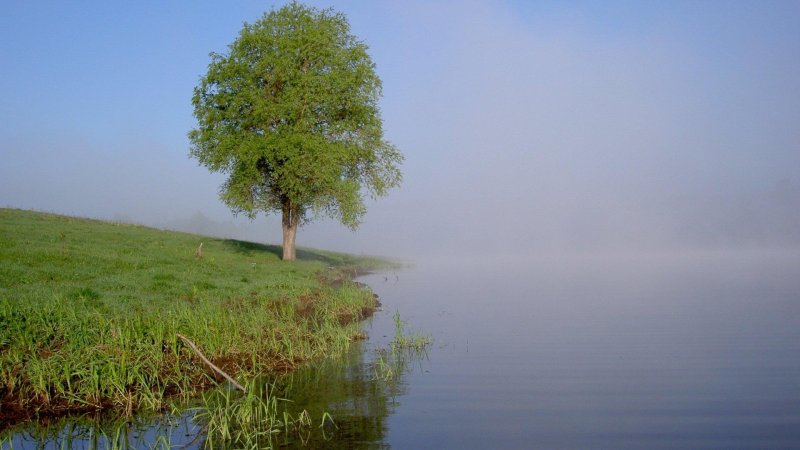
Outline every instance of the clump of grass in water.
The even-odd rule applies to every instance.
[[[406,322],[402,320],[398,310],[396,310],[393,318],[395,325],[395,335],[393,340],[390,345],[394,350],[408,349],[422,351],[426,349],[431,344],[432,340],[429,335],[415,334],[410,335],[406,334],[405,329]]]
[[[408,366],[408,362],[426,356],[427,350],[433,339],[429,336],[421,334],[407,334],[405,329],[406,323],[401,317],[399,311],[395,311],[393,318],[395,326],[395,335],[393,339],[390,343],[388,349],[378,349],[373,363],[373,380],[390,381],[400,375]]]
[[[295,416],[291,414],[282,406],[291,401],[277,396],[275,383],[265,383],[256,379],[246,384],[246,393],[242,394],[231,390],[217,390],[205,396],[202,407],[198,408],[194,417],[196,422],[202,423],[206,438],[204,447],[209,449],[218,448],[229,448],[252,449],[273,448],[279,444],[279,436],[287,438],[294,433],[298,435],[312,428],[312,418],[305,409]],[[324,412],[320,421],[320,428],[327,423],[335,423],[329,413]]]
[[[395,369],[396,363],[396,359],[392,358],[385,349],[379,349],[376,353],[376,358],[373,362],[373,371],[372,380],[389,381],[395,378],[396,373]]]

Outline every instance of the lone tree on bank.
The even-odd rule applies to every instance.
[[[330,9],[320,10],[294,2],[265,15],[253,24],[246,23],[226,54],[212,53],[208,71],[195,89],[192,101],[198,126],[190,132],[191,155],[213,172],[228,173],[228,178],[220,189],[220,197],[236,214],[243,213],[252,219],[260,212],[281,212],[282,218],[284,260],[295,260],[295,239],[298,226],[317,216],[333,217],[352,229],[356,229],[365,211],[364,196],[380,197],[400,184],[402,155],[394,146],[383,138],[382,123],[377,103],[381,93],[381,84],[365,44],[352,35],[345,16]]]

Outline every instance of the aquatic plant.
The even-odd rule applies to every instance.
[[[401,318],[400,313],[396,310],[392,318],[395,326],[395,335],[387,348],[379,348],[375,350],[372,362],[372,379],[379,381],[390,381],[402,374],[409,367],[408,362],[412,360],[417,360],[425,357],[433,339],[429,336],[419,333],[407,334],[406,329],[406,322]]]
[[[405,330],[406,322],[402,320],[399,311],[396,310],[393,316],[393,321],[395,325],[395,335],[390,345],[393,350],[399,350],[408,349],[418,351],[423,351],[432,343],[432,339],[430,336],[419,333],[411,334],[407,334]]]
[[[195,422],[202,425],[205,439],[203,447],[208,449],[223,448],[259,449],[272,448],[279,444],[279,436],[299,435],[311,427],[313,422],[310,413],[305,409],[294,415],[286,409],[286,405],[290,400],[277,396],[277,383],[255,379],[246,384],[245,393],[229,390],[216,390],[204,396],[201,407],[197,408],[193,417]],[[324,411],[320,419],[320,428],[327,423],[335,423],[329,413]]]

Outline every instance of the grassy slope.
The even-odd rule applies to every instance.
[[[189,396],[212,383],[208,370],[176,337],[176,332],[190,337],[213,362],[242,380],[258,372],[289,370],[301,361],[343,351],[359,331],[356,321],[374,306],[372,293],[347,280],[344,270],[377,262],[340,254],[311,251],[297,252],[300,260],[289,264],[279,260],[279,248],[244,242],[18,210],[0,209],[0,423],[13,421],[26,412],[57,413],[117,405],[131,411],[138,408],[162,409],[168,396]],[[197,259],[194,252],[202,240],[204,257]]]

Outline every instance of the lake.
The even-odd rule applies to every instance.
[[[284,442],[287,446],[319,448],[651,448],[800,448],[800,255],[791,252],[755,253],[717,253],[645,256],[507,258],[477,261],[420,262],[412,269],[370,275],[360,278],[380,295],[384,309],[364,325],[370,339],[339,360],[321,362],[291,374],[285,393],[295,411],[307,409],[316,422],[323,412],[331,413],[337,425],[315,426],[307,435]],[[376,361],[390,358],[385,350],[394,336],[396,311],[405,322],[405,332],[431,335],[434,341],[425,352],[394,359],[391,377],[384,377]],[[203,429],[187,415],[176,419],[171,444],[198,447],[203,440],[194,440]],[[156,438],[152,418],[130,427],[129,447],[149,446]],[[36,448],[37,431],[28,430],[15,437],[15,448]],[[60,422],[47,440],[50,448],[59,448],[68,427]],[[72,440],[72,447],[93,448],[87,441]]]
[[[435,341],[421,370],[410,372],[405,380],[407,391],[388,420],[385,442],[398,448],[800,448],[800,257],[790,254],[696,254],[653,257],[585,257],[475,263],[420,264],[417,269],[398,274],[399,280],[374,276],[367,279],[389,310],[398,308],[408,321],[433,334]]]

